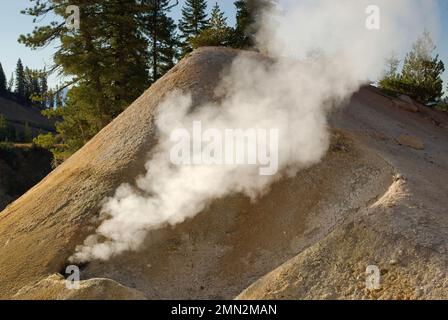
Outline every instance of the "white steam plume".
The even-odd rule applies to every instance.
[[[286,0],[281,2],[279,15],[265,14],[257,37],[260,48],[266,50],[273,59],[268,63],[251,54],[243,54],[235,60],[227,75],[221,81],[220,89],[227,94],[219,104],[209,103],[196,108],[191,112],[192,102],[189,94],[178,92],[167,98],[159,107],[159,114],[156,122],[160,135],[160,141],[146,165],[147,174],[136,179],[135,185],[124,184],[117,189],[114,197],[107,199],[102,211],[108,216],[100,225],[95,235],[89,237],[77,250],[71,259],[78,262],[96,259],[104,260],[128,250],[136,250],[141,247],[148,232],[168,224],[175,225],[195,216],[214,200],[235,193],[243,193],[255,199],[266,191],[273,182],[285,175],[294,175],[303,168],[315,164],[324,156],[329,144],[326,115],[330,108],[348,98],[368,79],[375,79],[383,68],[384,60],[393,50],[401,52],[425,29],[434,30],[427,22],[436,21],[436,1],[400,0],[363,1],[357,0]],[[193,121],[201,121],[204,129],[211,128],[220,130],[258,128],[279,130],[278,159],[279,174],[272,176],[261,176],[256,165],[206,165],[174,166],[170,161],[170,152],[173,145],[169,138],[173,130],[179,128],[191,129]],[[366,25],[366,8],[370,5],[376,5],[380,10],[380,30],[367,30]]]

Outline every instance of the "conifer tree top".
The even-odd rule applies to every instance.
[[[207,15],[206,11],[207,7],[207,2],[204,0],[186,0],[185,4],[182,9],[182,17],[179,23],[179,28],[182,33],[182,37],[187,39],[198,35],[202,31],[206,29],[208,25]]]
[[[224,14],[221,10],[217,2],[216,2],[213,8],[211,13],[211,17],[209,21],[210,26],[209,27],[213,29],[218,29],[218,30],[227,28],[228,27],[227,23],[227,19]]]

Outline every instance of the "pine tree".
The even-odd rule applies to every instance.
[[[245,32],[248,25],[249,14],[246,1],[242,0],[238,0],[234,2],[234,6],[236,7],[236,20],[235,33],[238,38],[239,42],[243,42],[242,41],[245,36]]]
[[[216,1],[211,13],[211,17],[208,23],[208,28],[200,33],[197,37],[192,38],[190,41],[194,49],[203,46],[227,46],[231,44],[232,40],[233,30],[227,24],[227,19]]]
[[[227,19],[224,14],[221,10],[217,2],[216,2],[212,9],[211,16],[211,17],[208,23],[209,28],[216,30],[223,30],[228,28]]]
[[[144,22],[141,15],[145,12],[145,7],[134,0],[111,0],[104,7],[104,11],[102,18],[104,26],[104,30],[99,30],[110,36],[110,48],[105,57],[114,68],[103,74],[102,76],[110,79],[111,85],[105,89],[109,98],[114,104],[112,117],[116,116],[146,90],[149,85],[148,72],[149,68],[148,59],[148,44],[142,32],[144,31]]]
[[[151,80],[153,82],[157,81],[163,74],[174,66],[174,63],[177,56],[177,50],[178,42],[176,32],[176,26],[172,18],[168,17],[167,15],[173,6],[170,0],[145,0],[148,9],[145,15],[145,31],[149,40],[150,58]]]
[[[34,105],[36,106],[41,104],[42,97],[41,78],[42,71],[30,69],[29,67],[25,67],[23,74],[23,94],[19,100],[23,103],[29,105]],[[16,80],[16,86],[20,83]]]
[[[25,83],[24,96],[23,102],[29,105],[36,103],[38,101],[40,94],[40,87],[38,77],[38,72],[29,68],[30,67],[25,67],[24,74]]]
[[[62,92],[58,89],[54,95],[54,100],[55,108],[58,109],[62,109],[64,105],[63,104]]]
[[[189,53],[192,49],[190,42],[190,40],[197,36],[208,27],[207,12],[206,14],[207,6],[207,2],[204,0],[186,0],[184,7],[182,9],[182,17],[179,23],[179,29],[181,32],[181,38],[183,41],[183,54]]]
[[[8,127],[6,119],[3,115],[0,114],[0,142],[2,141],[6,141],[8,138]]]
[[[73,80],[63,85],[69,89],[62,107],[45,110],[46,116],[54,116],[63,120],[58,122],[57,129],[58,133],[54,140],[65,148],[57,156],[63,159],[77,150],[137,98],[149,86],[148,63],[148,44],[143,33],[145,12],[149,10],[144,0],[110,0],[106,1],[90,0],[31,0],[35,5],[23,11],[37,19],[46,15],[57,17],[59,21],[52,22],[48,25],[37,27],[32,34],[22,35],[19,41],[34,49],[45,47],[57,40],[61,42],[54,56],[55,70]],[[79,5],[81,18],[80,29],[70,30],[64,27],[66,15],[65,10],[68,5]]]
[[[4,96],[3,97],[7,96],[8,91],[7,88],[7,82],[5,74],[1,62],[0,64],[0,96]]]
[[[13,93],[14,87],[14,73],[12,73],[8,82],[8,86],[7,88],[10,94]]]
[[[171,17],[167,17],[163,24],[162,35],[159,48],[160,53],[159,57],[158,66],[159,72],[158,70],[157,78],[153,77],[152,81],[155,81],[171,69],[173,68],[179,56],[178,47],[179,49],[179,42],[177,33],[176,35],[177,26],[174,21]]]
[[[17,63],[15,75],[15,92],[17,99],[21,102],[26,102],[26,87],[25,70],[21,60],[20,58]]]
[[[277,0],[238,0],[234,2],[234,4],[237,10],[236,19],[236,25],[233,45],[238,48],[254,48],[256,44],[255,37],[257,31],[261,13],[265,11],[272,10],[276,7]]]
[[[386,70],[384,71],[384,75],[382,79],[380,80],[379,84],[382,89],[386,91],[396,91],[397,86],[399,86],[400,78],[401,77],[400,73],[399,66],[401,62],[398,58],[395,53],[392,53],[390,57],[386,59]]]
[[[26,143],[32,142],[33,137],[33,133],[31,128],[28,122],[25,122],[23,136],[25,144]]]
[[[47,93],[47,102],[48,104],[46,109],[49,110],[53,110],[55,107],[55,94],[53,90],[51,88]]]
[[[234,4],[237,10],[236,17],[236,22],[235,35],[234,46],[240,48],[250,47],[253,46],[253,39],[247,34],[250,34],[249,29],[254,22],[250,13],[247,1],[245,0],[237,0]]]
[[[412,50],[407,55],[404,62],[401,78],[402,90],[407,94],[423,103],[435,102],[439,102],[443,95],[443,84],[442,75],[445,69],[443,62],[440,60],[438,55],[433,56],[436,47],[429,33],[425,32],[422,37],[417,40],[413,46]]]
[[[45,69],[41,74],[39,79],[40,93],[41,91],[40,102],[40,106],[42,109],[46,109],[48,104],[48,88],[47,75]]]
[[[40,72],[34,71],[34,69],[31,73],[31,80],[30,87],[29,100],[31,104],[36,104],[40,105],[40,102],[42,97],[42,93],[40,83]]]

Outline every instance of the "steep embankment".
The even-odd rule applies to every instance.
[[[144,162],[156,139],[153,122],[156,108],[166,94],[177,88],[192,92],[195,103],[221,98],[214,90],[222,72],[238,54],[251,54],[228,49],[204,48],[193,53],[153,86],[120,116],[76,154],[25,195],[0,214],[0,298],[122,298],[127,297],[166,298],[234,298],[243,291],[241,298],[299,298],[445,297],[447,290],[446,275],[447,213],[446,187],[448,153],[446,121],[441,115],[424,110],[414,113],[398,108],[393,101],[370,88],[363,89],[353,98],[348,107],[332,116],[333,136],[332,146],[322,163],[299,173],[296,177],[276,183],[267,194],[254,204],[241,195],[217,201],[196,217],[176,227],[155,231],[148,236],[146,249],[139,252],[127,253],[106,263],[94,262],[84,266],[82,277],[88,279],[77,294],[67,290],[55,274],[61,271],[74,250],[94,229],[99,204],[123,182],[132,182],[144,169]],[[384,272],[383,291],[372,292],[364,291],[365,267],[377,263]],[[415,150],[398,143],[412,145],[417,138],[401,137],[402,133],[416,135],[424,144],[424,150]]]
[[[40,111],[32,107],[24,106],[12,100],[0,97],[0,115],[4,116],[10,125],[14,126],[18,131],[23,131],[26,124],[35,132],[33,133],[54,131],[54,124],[41,114]]]

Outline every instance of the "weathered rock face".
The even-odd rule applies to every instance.
[[[395,108],[392,101],[366,87],[356,94],[346,109],[332,116],[333,142],[328,154],[320,164],[301,172],[295,177],[276,183],[269,192],[255,203],[242,196],[233,196],[217,201],[196,217],[178,226],[155,231],[149,234],[145,250],[126,253],[105,263],[92,262],[82,268],[83,289],[78,292],[65,292],[65,282],[56,275],[66,264],[75,247],[94,231],[99,204],[123,182],[131,182],[143,171],[147,154],[157,142],[153,123],[155,112],[164,95],[176,89],[192,92],[195,103],[220,98],[214,90],[221,73],[238,54],[251,54],[228,49],[205,48],[193,53],[154,85],[121,115],[76,154],[35,187],[0,214],[0,298],[90,299],[131,298],[233,298],[244,292],[238,297],[270,299],[291,298],[446,298],[447,283],[439,280],[446,276],[446,256],[448,243],[446,185],[448,166],[446,130],[414,114]],[[393,140],[404,131],[424,139],[429,154],[422,154],[400,146]],[[378,265],[383,273],[382,289],[373,293],[365,290],[365,267],[372,264]]]

